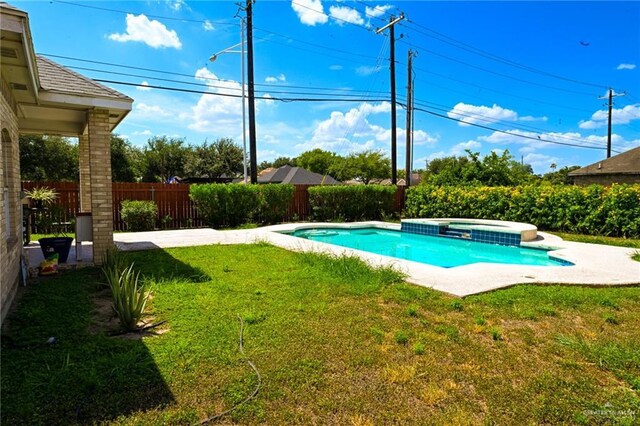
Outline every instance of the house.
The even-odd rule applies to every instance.
[[[100,265],[106,249],[113,244],[113,227],[110,142],[111,133],[130,111],[133,103],[132,99],[35,53],[27,13],[0,1],[0,97],[1,129],[0,185],[3,189],[0,222],[0,321],[3,320],[15,294],[20,279],[22,250],[21,189],[19,155],[19,134],[49,134],[77,137],[79,141],[80,195],[80,211],[92,214],[93,262]]]
[[[323,175],[309,171],[300,167],[294,167],[287,165],[260,174],[258,178],[258,183],[280,183],[304,185],[336,185],[341,183],[329,175]]]
[[[614,183],[640,184],[640,147],[638,147],[606,159],[573,171],[567,175],[571,178],[576,185],[588,185],[593,184],[610,185]]]

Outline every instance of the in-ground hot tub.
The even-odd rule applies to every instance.
[[[475,219],[455,218],[443,219],[438,218],[434,219],[402,219],[400,229],[404,232],[426,235],[465,239],[480,242],[496,244],[518,246],[522,242],[533,241],[537,239],[537,227],[530,224],[515,222]]]

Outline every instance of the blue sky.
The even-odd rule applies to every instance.
[[[419,52],[414,59],[415,106],[443,117],[416,110],[414,168],[422,168],[430,158],[464,153],[466,148],[483,153],[508,149],[516,158],[532,165],[537,173],[549,172],[550,165],[586,165],[606,157],[606,150],[571,146],[605,147],[607,128],[604,96],[609,88],[627,95],[614,98],[613,150],[620,152],[640,145],[640,2],[385,2],[354,0],[334,2],[315,0],[273,1],[260,0],[254,4],[254,34],[256,95],[268,98],[257,101],[257,130],[258,162],[297,154],[317,147],[343,154],[373,149],[390,153],[389,60],[389,33],[377,35],[375,29],[403,11],[407,19],[396,25],[397,87],[399,102],[405,103],[407,79],[407,50]],[[103,2],[78,0],[75,4],[53,1],[15,1],[10,3],[28,12],[37,53],[62,56],[50,58],[92,78],[186,89],[209,93],[186,93],[115,84],[108,84],[135,99],[133,110],[116,131],[138,146],[154,135],[180,136],[192,145],[225,136],[242,143],[241,100],[219,94],[240,94],[240,54],[226,53],[210,64],[209,56],[241,41],[237,5],[228,1],[163,1]],[[405,110],[398,106],[398,168],[404,168],[404,144]],[[333,98],[322,102],[282,102],[276,98]]]

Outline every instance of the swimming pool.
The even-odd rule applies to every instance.
[[[436,236],[432,236],[372,227],[365,228],[328,228],[300,229],[290,234],[297,237],[369,252],[448,268],[481,262],[490,263],[547,266],[563,266],[571,264],[548,255],[550,251],[525,247],[483,243],[474,241]]]

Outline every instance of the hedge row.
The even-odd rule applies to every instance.
[[[540,229],[562,231],[584,234],[640,238],[640,185],[613,185],[609,187],[594,185],[586,187],[541,185],[514,187],[440,187],[428,185],[421,185],[411,188],[406,192],[405,217],[451,217],[505,220],[532,223]]]
[[[261,185],[229,184],[203,184],[203,185],[190,185],[190,197],[193,201],[200,214],[208,225],[216,228],[229,226],[233,227],[250,221],[265,224],[276,223],[282,221],[293,198],[294,186],[285,184]]]
[[[153,231],[155,227],[156,221],[158,214],[158,207],[154,201],[132,200],[124,200],[121,204],[121,214],[122,220],[126,223],[128,230],[133,232],[148,231]]]
[[[346,221],[369,220],[379,220],[386,216],[391,215],[394,197],[396,192],[396,186],[366,185],[352,186],[316,186],[308,188],[310,204],[315,220],[324,221],[342,220]]]

